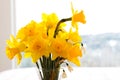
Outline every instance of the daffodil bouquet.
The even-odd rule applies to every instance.
[[[70,71],[71,70],[73,69],[70,67],[68,62],[71,62],[77,65],[78,66],[80,66],[80,62],[79,57],[83,56],[82,55],[82,48],[83,46],[81,37],[78,32],[78,22],[85,24],[86,23],[85,18],[85,16],[83,10],[79,11],[81,12],[75,11],[74,10],[72,6],[72,13],[73,13],[72,17],[66,18],[59,20],[56,14],[55,13],[49,14],[42,13],[42,21],[40,22],[33,21],[33,20],[25,26],[21,28],[18,32],[15,37],[11,35],[9,40],[6,41],[7,45],[6,49],[6,53],[9,59],[14,59],[12,58],[17,57],[17,60],[18,64],[20,63],[22,58],[21,54],[24,53],[24,57],[27,58],[31,58],[32,62],[36,63],[38,69],[42,80],[58,80],[61,64],[65,63],[68,67]],[[65,30],[66,24],[64,23],[68,21],[71,21],[71,25],[68,31]],[[63,70],[63,77],[65,77],[65,70]]]

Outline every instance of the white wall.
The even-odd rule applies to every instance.
[[[13,68],[12,67],[11,61],[9,60],[8,59],[5,53],[5,45],[6,45],[5,41],[10,38],[9,37],[9,36],[11,32],[11,16],[10,5],[11,7],[10,2],[12,0],[0,0],[0,72],[6,70]]]

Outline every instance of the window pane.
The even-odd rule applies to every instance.
[[[81,10],[83,9],[86,16],[87,23],[84,25],[80,24],[80,29],[79,31],[83,38],[84,47],[86,48],[86,52],[83,56],[81,60],[81,66],[120,66],[120,53],[119,55],[120,48],[119,44],[120,44],[120,32],[119,28],[120,24],[119,25],[120,17],[119,4],[118,0],[109,0],[111,1],[105,0],[51,0],[16,0],[16,26],[17,30],[20,28],[24,26],[32,20],[39,21],[41,20],[41,15],[44,11],[46,13],[50,13],[54,12],[58,15],[60,19],[64,18],[69,17],[72,15],[70,3],[73,2],[73,5],[76,10]],[[31,63],[29,64],[25,64],[28,66],[30,65],[31,67]],[[23,63],[23,65],[25,61],[26,62],[25,60]]]

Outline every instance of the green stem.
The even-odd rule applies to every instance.
[[[58,33],[58,29],[60,24],[67,21],[71,21],[72,20],[71,16],[70,18],[61,19],[58,23],[55,30],[54,37],[55,39],[56,37],[56,36]]]
[[[43,79],[40,69],[38,62],[36,62],[36,65],[37,67],[42,80],[43,80]]]

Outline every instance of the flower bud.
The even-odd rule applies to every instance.
[[[62,78],[66,78],[67,76],[66,71],[65,73],[65,69],[64,71],[63,69]]]

